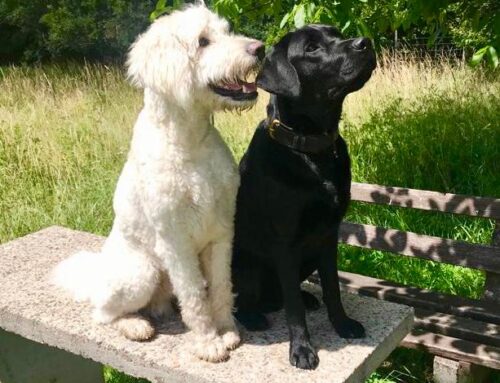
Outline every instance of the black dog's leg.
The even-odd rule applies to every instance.
[[[282,289],[286,316],[290,340],[289,359],[291,364],[296,367],[303,369],[315,369],[319,363],[319,359],[315,350],[310,341],[310,338],[305,319],[305,310],[300,287],[300,272],[299,267],[292,262],[284,255],[277,266],[278,270],[278,274]]]
[[[302,289],[301,293],[302,297],[306,310],[310,311],[314,311],[318,310],[321,306],[319,300],[312,294]]]
[[[312,294],[302,289],[302,297],[306,310],[310,311],[314,311],[320,309],[320,303],[318,299]],[[303,262],[301,266],[300,277],[301,281],[306,280],[313,272],[317,270],[317,264],[316,260],[313,261]]]
[[[260,277],[261,273],[259,268],[249,265],[233,265],[232,273],[233,279],[233,285],[236,296],[235,305],[237,309],[235,316],[238,321],[249,331],[262,331],[268,329],[270,325],[267,319],[259,309],[259,302],[261,295],[261,282]]]
[[[353,319],[349,318],[345,312],[341,301],[337,263],[337,249],[335,245],[335,253],[325,251],[320,257],[318,272],[320,277],[323,294],[323,299],[327,308],[329,318],[336,332],[343,338],[360,338],[365,336],[365,331],[362,324]]]

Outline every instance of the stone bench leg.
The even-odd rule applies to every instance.
[[[433,366],[434,383],[485,383],[489,382],[488,378],[490,374],[490,370],[487,368],[466,362],[457,361],[435,356]]]
[[[92,361],[56,348],[34,342],[12,333],[0,329],[0,383],[104,383],[103,370],[101,365]]]

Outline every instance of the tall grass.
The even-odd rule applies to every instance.
[[[112,221],[111,201],[115,183],[126,157],[133,123],[141,106],[142,94],[127,84],[120,68],[99,65],[55,65],[35,68],[13,67],[0,68],[0,243],[53,224],[63,225],[100,234],[107,234]],[[382,55],[380,66],[366,87],[346,99],[341,131],[348,142],[352,159],[353,178],[357,181],[475,195],[500,196],[500,85],[499,75],[475,71],[458,63],[421,61]],[[341,248],[341,269],[465,296],[480,297],[484,283],[484,274],[472,270],[345,247]],[[493,226],[492,221],[354,204],[347,215],[349,220],[481,243],[489,243]],[[257,107],[247,112],[218,114],[214,121],[238,160],[243,154],[257,124],[264,116],[267,97],[262,93]],[[429,378],[429,359],[427,355],[406,350],[395,353],[372,378],[370,382],[426,382]],[[107,381],[122,382],[123,378],[107,370]]]

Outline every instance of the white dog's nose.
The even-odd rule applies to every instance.
[[[265,54],[265,47],[263,43],[259,41],[255,41],[247,45],[246,50],[250,55],[257,56],[258,59],[261,60],[264,58]]]

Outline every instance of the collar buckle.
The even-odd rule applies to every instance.
[[[276,139],[275,135],[276,127],[280,125],[282,123],[277,119],[273,119],[269,125],[268,124],[268,129],[270,136],[274,139]]]

